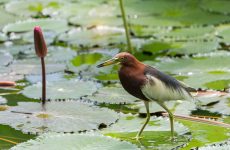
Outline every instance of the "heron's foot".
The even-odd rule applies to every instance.
[[[133,140],[134,140],[138,141],[144,137],[139,136],[135,136],[135,137],[130,138]]]

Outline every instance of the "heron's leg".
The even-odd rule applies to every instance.
[[[146,120],[144,124],[140,130],[137,134],[135,138],[138,140],[140,137],[144,129],[148,123],[150,119],[149,105],[149,102],[148,101],[144,101],[145,106],[146,108],[147,116]]]
[[[171,139],[174,140],[174,117],[172,113],[171,112],[164,103],[157,103],[162,107],[168,112],[170,121],[171,131]]]

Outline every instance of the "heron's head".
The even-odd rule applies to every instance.
[[[96,66],[98,67],[102,67],[114,64],[120,64],[124,66],[128,66],[135,65],[135,64],[138,60],[132,55],[130,53],[124,52],[120,52],[122,53],[119,53],[112,58]]]

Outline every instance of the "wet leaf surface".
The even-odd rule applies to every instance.
[[[10,107],[4,111],[0,111],[0,117],[1,115],[0,124],[10,125],[12,127],[25,133],[44,133],[49,131],[54,132],[76,132],[90,130],[95,129],[99,129],[100,125],[103,124],[106,126],[108,126],[115,122],[118,118],[118,114],[111,110],[104,108],[100,108],[91,104],[84,103],[80,102],[68,102],[48,102],[45,107],[42,107],[40,103],[26,102],[22,102],[18,103],[18,106]]]
[[[119,87],[104,87],[100,89],[95,93],[91,96],[88,96],[84,99],[87,99],[91,101],[94,101],[98,103],[102,103],[117,104],[127,104],[135,102],[138,99],[128,94],[123,88]]]
[[[90,95],[91,95],[98,90],[96,89],[101,85],[93,81],[88,81],[76,80],[72,79],[70,80],[65,80],[49,82],[47,84],[47,99],[52,100],[70,100],[68,99],[76,100],[83,96]],[[39,83],[28,86],[22,91],[22,94],[26,96],[31,98],[40,99],[41,95],[41,87],[42,85],[40,81]]]
[[[42,148],[46,149],[47,148],[51,150],[60,149],[66,150],[75,148],[80,149],[87,149],[114,150],[120,149],[129,150],[139,150],[139,148],[133,144],[124,141],[120,141],[116,139],[105,136],[98,134],[60,134],[51,133],[47,134],[44,134],[40,136],[36,139],[35,140],[31,140],[25,143],[23,143],[12,148],[10,149],[15,150],[24,150],[28,149],[29,150],[33,150]]]

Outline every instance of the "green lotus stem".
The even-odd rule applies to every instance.
[[[123,0],[119,0],[121,12],[123,21],[124,29],[125,27],[126,38],[127,42],[128,50],[130,53],[133,53],[133,51],[131,43],[129,31],[128,26],[126,19],[126,16],[123,3]]]

